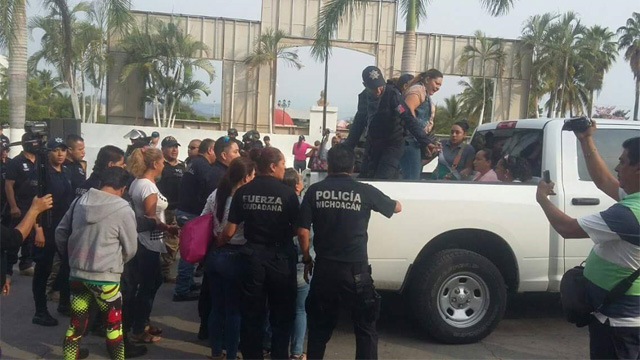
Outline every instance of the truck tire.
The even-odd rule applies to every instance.
[[[421,266],[417,268],[410,294],[412,313],[418,326],[440,342],[452,344],[474,343],[488,336],[495,328],[503,316],[506,306],[506,288],[503,277],[495,265],[486,258],[474,252],[456,249],[439,251]]]

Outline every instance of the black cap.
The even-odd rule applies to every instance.
[[[166,147],[181,146],[176,139],[172,136],[167,136],[162,140],[161,145],[162,148]]]
[[[231,136],[236,136],[238,135],[238,131],[234,128],[230,128],[229,130],[228,128],[228,135]]]
[[[362,73],[362,77],[365,87],[370,89],[374,89],[385,85],[384,77],[380,69],[375,66],[369,66],[364,69]]]
[[[151,135],[152,138],[158,137],[160,136],[159,132],[155,131],[153,131]]]
[[[1,128],[4,129],[8,129],[10,126],[11,125],[7,122],[3,122],[1,125]]]
[[[58,137],[51,137],[47,142],[46,146],[47,150],[53,150],[57,148],[68,149],[68,147],[62,138]]]

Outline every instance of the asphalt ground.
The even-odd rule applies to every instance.
[[[563,320],[558,294],[535,293],[510,296],[506,314],[496,330],[489,336],[478,343],[466,345],[448,345],[440,344],[422,333],[413,326],[400,296],[394,293],[383,293],[383,310],[378,324],[379,338],[379,358],[384,359],[584,359],[589,357],[587,328],[579,329]],[[57,304],[49,301],[49,310],[60,322],[59,326],[48,328],[31,324],[34,308],[31,290],[31,278],[15,274],[10,295],[0,300],[0,343],[3,359],[62,359],[62,339],[68,325],[68,318],[56,313]],[[163,328],[162,341],[148,346],[149,351],[142,359],[205,359],[210,353],[207,341],[198,341],[196,336],[199,324],[196,302],[172,302],[173,284],[164,284],[157,294],[152,315],[152,323]],[[326,359],[353,359],[355,355],[355,340],[348,314],[343,314],[340,323],[327,347]],[[101,359],[109,358],[103,338],[91,335],[82,339],[82,345],[90,350],[90,358]]]

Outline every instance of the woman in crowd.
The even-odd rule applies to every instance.
[[[304,360],[306,357],[303,351],[303,346],[307,325],[307,317],[305,307],[306,299],[309,293],[310,285],[304,280],[304,269],[303,256],[296,235],[294,242],[297,252],[297,263],[296,267],[297,273],[297,290],[296,303],[295,318],[291,336],[290,357],[293,360],[300,359]],[[293,168],[286,169],[283,181],[287,185],[294,189],[300,201],[302,200],[301,195],[303,188],[303,183],[301,175]],[[310,253],[314,256],[312,248],[310,246]]]
[[[497,176],[495,172],[492,168],[492,164],[491,159],[493,158],[493,154],[492,150],[488,149],[484,149],[477,152],[473,162],[473,167],[476,172],[473,178],[473,181],[490,182],[497,182],[498,180]]]
[[[53,206],[50,212],[50,218],[45,218],[41,227],[36,224],[36,233],[33,254],[33,258],[36,263],[32,286],[36,311],[31,323],[45,326],[54,326],[58,324],[57,320],[50,315],[47,308],[46,289],[46,284],[52,268],[54,255],[56,251],[55,238],[55,230],[65,214],[74,198],[69,175],[65,171],[62,165],[65,160],[68,147],[61,138],[52,138],[47,142],[48,158],[48,163],[46,167],[46,192],[52,194],[53,200]],[[70,299],[68,282],[64,282],[64,286],[61,286],[61,298]],[[58,307],[59,312],[68,314],[70,304],[60,303]],[[69,276],[60,272],[59,276]]]
[[[209,285],[211,290],[212,304],[212,310],[209,319],[209,338],[211,350],[211,359],[223,359],[222,347],[224,338],[227,359],[236,359],[238,350],[241,323],[240,308],[242,297],[240,285],[242,266],[242,261],[240,251],[246,242],[242,223],[238,224],[237,230],[233,236],[227,243],[223,243],[220,236],[227,223],[230,208],[233,195],[238,188],[252,180],[255,175],[255,163],[247,157],[241,157],[232,161],[226,173],[218,185],[218,187],[208,198],[202,215],[212,213],[214,218],[214,236],[217,243],[209,249],[205,263],[205,269],[208,275]]]
[[[98,153],[92,172],[88,179],[80,186],[76,190],[76,196],[80,196],[87,192],[90,188],[99,189],[100,187],[100,176],[106,169],[114,166],[116,167],[125,168],[124,157],[124,151],[117,147],[112,145],[108,145],[101,148]]]
[[[161,333],[160,329],[153,327],[147,327],[156,293],[162,283],[160,254],[166,252],[164,241],[165,231],[178,234],[178,226],[166,226],[164,211],[168,205],[167,199],[161,194],[156,185],[155,179],[160,176],[164,167],[164,159],[161,151],[151,147],[144,147],[133,150],[129,157],[127,167],[131,174],[137,178],[132,183],[129,190],[136,216],[141,217],[145,216],[154,219],[158,222],[158,230],[147,231],[138,233],[138,249],[134,258],[126,264],[122,282],[123,296],[123,323],[125,331],[131,329],[130,341],[149,343],[158,342],[161,338],[155,335]]]
[[[532,180],[531,168],[527,160],[523,158],[514,156],[507,155],[497,162],[495,170],[498,179],[503,182],[526,182]]]
[[[308,154],[309,158],[308,167],[312,170],[320,170],[321,168],[320,162],[318,156],[318,150],[321,144],[319,140],[314,141],[314,149]]]
[[[306,162],[308,155],[307,150],[310,149],[317,150],[316,148],[309,144],[305,142],[305,136],[300,134],[298,142],[293,145],[292,155],[294,155],[294,168],[299,171],[302,171],[306,169]]]
[[[288,347],[294,318],[296,291],[296,254],[292,239],[292,230],[299,208],[299,199],[293,190],[282,182],[285,170],[284,156],[277,148],[271,147],[252,152],[252,156],[257,166],[257,175],[254,180],[238,189],[233,196],[227,224],[221,235],[221,243],[226,243],[235,234],[239,224],[244,223],[244,234],[247,242],[241,251],[244,267],[242,285],[243,300],[242,305],[242,324],[241,337],[243,357],[250,359],[261,359],[263,355],[262,342],[267,300],[270,313],[269,317],[272,330],[271,353],[273,359],[285,359],[289,358]]]
[[[427,133],[430,131],[429,124],[433,114],[431,96],[437,92],[442,84],[443,78],[443,74],[439,71],[435,69],[431,69],[418,75],[409,83],[409,87],[405,92],[405,101],[407,106]],[[408,135],[405,139],[405,148],[401,160],[401,165],[404,179],[408,179],[415,180],[420,179],[420,175],[422,171],[422,152],[418,142],[412,135]]]
[[[438,157],[438,164],[432,175],[436,179],[457,180],[461,180],[470,175],[473,169],[473,160],[475,156],[475,151],[472,146],[464,143],[469,127],[467,121],[460,121],[451,126],[450,138],[442,141],[442,147]]]

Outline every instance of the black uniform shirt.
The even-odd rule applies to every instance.
[[[368,260],[367,249],[368,236],[367,232],[371,211],[379,212],[388,218],[393,215],[396,202],[372,186],[358,182],[347,175],[330,175],[324,181],[311,185],[304,196],[298,221],[298,226],[310,230],[313,223],[314,238],[313,243],[318,259],[327,259],[348,262],[364,262]]]
[[[7,165],[7,170],[6,179],[15,181],[14,188],[14,193],[17,206],[23,211],[26,211],[30,206],[33,198],[37,193],[37,179],[35,163],[25,157],[23,153],[22,153],[9,161]]]
[[[173,210],[177,208],[179,200],[180,182],[186,168],[185,163],[179,160],[175,166],[166,161],[165,162],[160,181],[158,181],[157,186],[160,191],[168,200],[168,210]]]
[[[211,188],[211,193],[217,188],[220,181],[227,171],[229,167],[217,160],[212,166],[211,170],[208,175],[207,181],[207,185],[210,190]]]
[[[299,200],[294,190],[276,178],[269,176],[258,176],[252,181],[238,189],[233,196],[228,221],[235,224],[244,223],[244,234],[248,243],[271,245],[279,244],[285,246],[289,245],[293,246],[293,228],[299,208]]]
[[[212,168],[207,159],[201,155],[197,155],[187,167],[181,180],[179,190],[179,199],[177,208],[185,212],[192,214],[200,215],[206,203],[207,198],[213,190],[207,185],[207,181],[208,175]]]
[[[71,182],[68,169],[63,164],[61,171],[56,171],[52,166],[47,166],[47,186],[46,193],[52,194],[53,202],[53,206],[51,210],[52,220],[52,227],[55,229],[69,208],[74,198],[74,193],[71,186]]]
[[[7,158],[7,162],[1,162],[0,160],[0,213],[1,211],[3,216],[4,215],[5,207],[8,203],[6,199],[5,186],[6,175],[8,162],[11,160]]]
[[[83,195],[91,189],[93,188],[96,189],[100,189],[101,185],[101,182],[99,177],[97,173],[94,171],[89,177],[88,179],[75,189],[75,197],[79,197]]]
[[[67,169],[71,182],[72,189],[75,194],[77,188],[81,186],[86,180],[86,171],[81,162],[77,162],[71,161],[67,159],[64,163]]]

